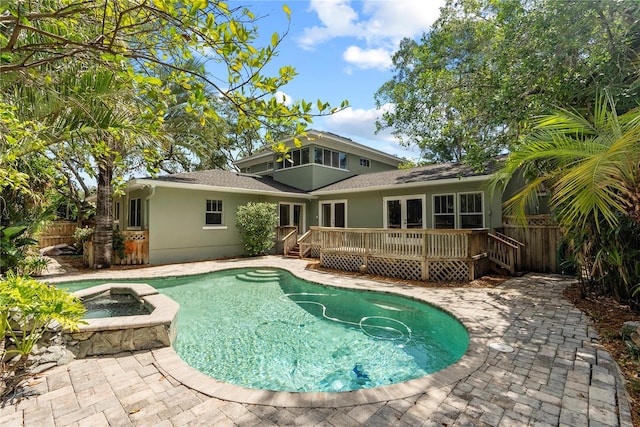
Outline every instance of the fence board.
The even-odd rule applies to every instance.
[[[522,269],[526,271],[530,271],[550,273],[560,273],[561,269],[558,263],[557,256],[557,252],[562,240],[562,233],[559,226],[553,223],[549,215],[539,215],[527,217],[527,223],[526,227],[517,223],[511,218],[505,218],[501,229],[504,234],[524,244],[524,246],[521,250],[522,264]]]
[[[55,221],[44,228],[38,236],[38,245],[40,248],[62,244],[74,245],[75,241],[74,234],[76,228],[78,227],[77,222],[73,221]]]

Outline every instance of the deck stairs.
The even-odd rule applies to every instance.
[[[291,258],[301,258],[300,250],[300,246],[297,242],[288,252],[285,256]]]
[[[488,233],[489,243],[489,248],[488,255],[491,270],[501,275],[506,275],[517,276],[522,275],[521,268],[521,250],[524,246],[524,244],[500,232]]]

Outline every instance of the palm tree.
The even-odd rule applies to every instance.
[[[514,214],[523,221],[528,203],[536,199],[540,191],[550,192],[550,205],[567,239],[572,241],[575,258],[582,282],[609,292],[622,301],[631,298],[632,288],[640,286],[640,190],[640,107],[618,115],[613,100],[607,93],[599,95],[592,113],[583,115],[576,111],[560,110],[554,114],[538,118],[533,123],[532,130],[509,156],[503,168],[493,181],[493,186],[504,185],[517,173],[524,174],[526,183],[517,194],[505,202],[505,213]]]
[[[505,184],[517,172],[522,172],[528,179],[528,183],[514,196],[505,203],[505,211],[523,217],[528,202],[535,199],[540,191],[551,191],[550,204],[560,224],[568,228],[581,227],[591,219],[599,223],[601,216],[609,226],[617,226],[621,215],[627,215],[640,225],[640,107],[618,116],[613,98],[604,93],[597,99],[593,113],[586,115],[570,110],[559,110],[555,113],[534,120],[532,130],[509,156],[502,170],[498,174],[493,184]]]

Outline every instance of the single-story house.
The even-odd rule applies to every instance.
[[[210,170],[134,179],[128,182],[125,194],[114,199],[114,227],[124,231],[146,231],[148,238],[148,262],[154,264],[201,260],[242,255],[243,249],[235,223],[235,214],[238,207],[249,202],[270,202],[278,205],[280,226],[297,226],[300,236],[312,226],[343,228],[444,229],[492,229],[502,225],[501,195],[492,197],[485,187],[497,165],[492,165],[480,172],[462,164],[446,163],[408,169],[397,169],[404,160],[331,133],[310,130],[301,147],[294,146],[292,138],[286,141],[291,148],[288,159],[279,162],[272,150],[265,150],[238,161],[236,165],[240,171]]]

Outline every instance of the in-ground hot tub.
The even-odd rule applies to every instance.
[[[78,332],[65,331],[65,339],[67,347],[78,358],[94,355],[113,354],[125,351],[144,350],[171,346],[176,336],[175,320],[180,305],[167,296],[159,294],[157,290],[148,284],[130,283],[108,283],[75,292],[87,308],[87,315],[83,320],[86,324],[80,324]]]

